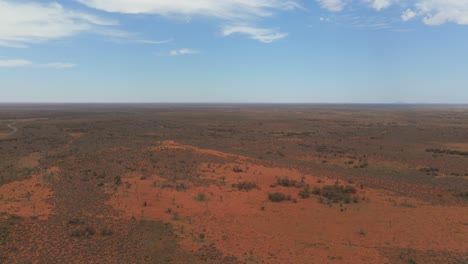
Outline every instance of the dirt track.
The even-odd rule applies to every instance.
[[[0,138],[4,138],[12,135],[18,131],[18,128],[17,128],[13,126],[15,124],[13,123],[9,124],[6,126],[10,128],[11,129],[13,129],[11,130],[13,131],[8,134],[1,136],[0,137]]]

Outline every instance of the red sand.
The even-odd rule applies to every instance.
[[[370,189],[358,190],[360,196],[366,197],[366,201],[342,206],[347,209],[341,213],[339,204],[334,204],[332,208],[317,202],[317,198],[302,199],[297,197],[298,188],[270,187],[276,176],[287,177],[298,180],[303,176],[312,187],[333,184],[336,180],[302,174],[297,171],[281,168],[269,168],[253,163],[252,159],[239,157],[236,163],[227,165],[215,164],[202,164],[199,170],[205,179],[216,179],[218,183],[205,187],[197,187],[185,182],[189,189],[183,193],[170,188],[159,188],[165,180],[155,175],[150,179],[141,180],[139,175],[130,175],[122,180],[131,184],[129,189],[124,183],[115,193],[110,203],[130,217],[159,220],[170,222],[175,226],[182,238],[180,243],[184,248],[195,251],[203,245],[212,243],[226,255],[234,255],[241,260],[262,260],[268,263],[313,263],[326,262],[332,259],[340,259],[346,263],[382,263],[390,261],[379,254],[378,248],[409,248],[464,253],[468,247],[467,236],[468,208],[460,206],[446,207],[434,206],[415,199],[403,198],[393,193]],[[219,157],[233,157],[233,155],[211,150],[200,149],[171,142],[165,142],[161,147],[152,149],[157,152],[160,148],[182,148]],[[268,201],[268,192],[280,191],[297,199],[297,203],[288,202],[274,203]],[[257,183],[261,189],[248,192],[240,191],[230,186],[242,180],[247,180]],[[201,202],[194,199],[200,191],[206,194],[208,201]],[[244,172],[235,174],[231,168],[239,165]],[[325,183],[316,183],[319,178]]]
[[[37,217],[42,220],[48,218],[48,216],[52,210],[52,206],[45,201],[52,195],[52,191],[46,187],[45,183],[41,180],[42,176],[35,175],[31,179],[14,182],[0,186],[0,212],[5,212],[10,215],[17,215],[23,217]]]

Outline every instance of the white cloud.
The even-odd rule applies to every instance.
[[[468,25],[468,0],[361,0],[357,1],[337,0],[316,0],[320,5],[323,8],[333,12],[337,12],[342,11],[347,4],[350,10],[353,10],[354,6],[366,5],[378,11],[394,6],[402,8],[400,20],[407,21],[417,17],[422,18],[422,22],[427,25],[440,25],[446,23],[455,23],[461,25]]]
[[[21,67],[30,66],[34,63],[30,62],[32,61],[19,59],[15,59],[13,60],[0,60],[0,67]]]
[[[344,8],[346,4],[345,3],[343,0],[316,0],[320,5],[321,7],[330,11],[337,12],[342,11]]]
[[[172,50],[167,54],[171,56],[189,55],[201,53],[199,51],[191,49],[186,48],[182,48],[184,49]]]
[[[383,9],[387,8],[395,1],[391,0],[368,0],[370,3],[371,7],[379,11]]]
[[[229,36],[233,34],[241,34],[248,35],[252,39],[265,43],[270,43],[283,38],[287,37],[288,33],[276,32],[275,30],[266,28],[259,28],[248,26],[225,26],[222,33],[225,36]]]
[[[112,0],[76,0],[90,7],[109,12],[133,14],[154,14],[166,16],[204,16],[215,17],[225,19],[243,19],[255,17],[262,17],[271,16],[275,10],[288,10],[300,7],[297,3],[291,0]]]
[[[423,16],[423,22],[428,25],[440,25],[449,22],[451,22],[463,25],[468,25],[468,1],[464,0],[419,0],[415,5],[416,12],[418,15]]]
[[[99,17],[84,13],[67,10],[59,4],[55,2],[47,4],[34,2],[0,0],[0,46],[13,47],[25,47],[29,44],[42,42],[72,36],[84,31],[90,31],[97,27],[118,25],[116,21],[105,19]]]
[[[0,60],[0,67],[6,67],[10,68],[15,67],[26,67],[47,68],[52,68],[56,69],[71,68],[76,66],[76,64],[70,63],[56,62],[41,64],[36,64],[31,61],[22,59],[8,59],[6,60]]]
[[[404,21],[408,21],[415,17],[416,15],[416,13],[410,9],[405,10],[402,14],[401,19]]]

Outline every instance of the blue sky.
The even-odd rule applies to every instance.
[[[0,102],[267,102],[336,103],[468,103],[468,1],[464,0],[234,0],[67,0],[54,2],[47,0],[0,0]]]

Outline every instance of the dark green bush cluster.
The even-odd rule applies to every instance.
[[[326,198],[330,201],[334,203],[344,202],[347,203],[355,202],[356,204],[359,200],[358,197],[352,197],[351,194],[355,194],[357,190],[353,187],[348,185],[346,186],[335,184],[333,185],[329,185],[323,186],[320,192],[321,195]]]
[[[278,176],[277,181],[277,185],[283,186],[286,187],[295,187],[297,183],[297,181],[295,180],[290,179],[287,177],[283,178],[279,178]]]
[[[291,200],[291,196],[290,195],[286,195],[282,193],[278,192],[274,192],[276,193],[270,193],[269,192],[268,197],[271,202],[281,202],[287,200]]]
[[[236,184],[231,185],[239,190],[248,191],[254,189],[258,188],[258,185],[256,183],[244,181]]]

